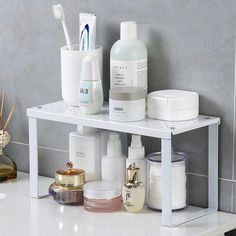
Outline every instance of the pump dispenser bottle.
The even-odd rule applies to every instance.
[[[140,179],[143,184],[144,187],[146,187],[146,183],[147,163],[145,157],[145,150],[143,145],[142,144],[140,135],[134,135],[133,133],[132,137],[131,144],[128,149],[128,157],[126,160],[126,168],[128,168],[128,166],[134,162],[137,168],[138,166],[139,170],[139,173]]]
[[[143,87],[147,92],[147,50],[145,46],[142,42],[137,39],[137,26],[136,22],[129,21],[127,22],[121,22],[120,29],[120,39],[112,47],[110,53],[110,80],[111,88],[118,87]]]
[[[140,169],[136,167],[134,162],[127,168],[127,181],[122,188],[122,198],[125,209],[129,212],[135,213],[141,211],[143,207],[144,203],[145,195],[145,189],[141,181],[140,183],[138,174],[139,170]]]
[[[107,147],[107,155],[102,158],[102,180],[107,181],[113,181],[118,182],[122,185],[125,181],[125,161],[126,159],[124,155],[122,155],[122,147],[119,135],[118,133],[110,133],[108,142]]]

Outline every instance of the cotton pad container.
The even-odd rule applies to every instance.
[[[110,89],[109,96],[109,118],[110,120],[119,121],[137,121],[141,120],[145,118],[145,99],[146,93],[143,87],[117,87],[115,88]]]
[[[199,114],[199,97],[198,93],[189,91],[179,90],[162,90],[156,91],[148,94],[147,99],[147,114],[149,118],[164,120],[169,121],[181,121],[188,120],[196,118]]]
[[[172,210],[177,210],[185,208],[187,204],[186,202],[187,192],[186,185],[187,181],[186,168],[186,163],[187,157],[186,153],[178,152],[172,152],[171,175],[171,206]],[[148,172],[147,177],[147,203],[150,208],[158,210],[162,210],[162,191],[167,186],[162,186],[162,179],[163,173],[162,175],[161,160],[161,152],[152,153],[148,156],[147,171]]]

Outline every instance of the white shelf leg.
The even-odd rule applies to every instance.
[[[208,154],[209,158],[208,169],[209,180],[208,185],[208,194],[209,192],[208,198],[208,202],[209,208],[213,209],[218,210],[218,124],[214,124],[209,126],[208,131]]]
[[[29,117],[29,150],[30,168],[30,193],[31,197],[35,198],[39,198],[39,194],[38,177],[38,149],[37,130],[37,120],[38,119]]]
[[[162,224],[165,226],[172,226],[172,217],[171,198],[171,154],[172,150],[171,139],[161,139],[161,156],[162,162],[161,160],[162,180],[161,184],[162,186]]]

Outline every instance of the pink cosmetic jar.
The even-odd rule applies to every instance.
[[[90,212],[104,213],[118,211],[121,209],[121,187],[119,183],[106,181],[97,181],[95,182],[90,182],[85,184],[84,187],[84,209]]]

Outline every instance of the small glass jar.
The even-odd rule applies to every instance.
[[[186,153],[178,152],[174,152],[172,153],[171,176],[171,190],[172,210],[177,210],[185,208],[187,204],[186,201],[187,192],[186,187],[186,183],[187,179],[186,174],[186,163],[187,157]],[[154,209],[158,210],[162,210],[161,200],[161,196],[163,188],[161,182],[162,177],[161,166],[161,155],[160,151],[155,153],[151,153],[148,157],[148,162],[147,167],[148,165],[147,180],[147,201],[148,207]]]
[[[49,186],[49,193],[54,199],[56,201],[62,204],[70,204],[79,205],[83,204],[83,186],[85,182],[85,174],[84,170],[80,169],[73,169],[73,165],[70,161],[66,164],[68,168],[67,170],[60,170],[56,171],[55,178],[55,182]]]
[[[8,132],[6,131],[0,130],[0,182],[2,182],[8,180],[15,179],[17,176],[17,166],[15,162],[10,159],[10,157],[5,154],[4,153],[3,148],[8,144],[10,140],[10,136]]]
[[[98,181],[96,182],[90,182],[85,184],[84,187],[84,209],[90,212],[104,213],[118,211],[121,209],[121,187],[119,183],[107,181]]]

